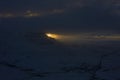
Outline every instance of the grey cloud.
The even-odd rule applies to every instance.
[[[0,8],[1,6],[0,10],[19,10],[28,9],[43,10],[48,9],[59,8],[63,8],[61,9],[66,8],[71,7],[69,8],[83,6],[93,5],[97,3],[99,3],[97,5],[101,3],[107,4],[112,2],[110,1],[112,0],[107,1],[109,0],[103,0],[105,1],[101,0],[103,1],[99,0],[18,0],[20,1],[16,0],[1,0],[0,3]]]

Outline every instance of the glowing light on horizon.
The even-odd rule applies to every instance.
[[[80,39],[80,35],[79,37],[75,35],[62,34],[49,33],[46,33],[46,35],[47,37],[55,39],[60,42],[67,43],[74,42]]]
[[[59,39],[61,37],[59,35],[51,33],[46,33],[47,36],[54,39]]]
[[[72,44],[77,43],[77,44],[85,42],[86,44],[86,42],[95,41],[120,41],[120,35],[118,34],[104,35],[100,35],[94,34],[96,35],[86,34],[57,34],[53,33],[55,34],[51,33],[46,33],[46,36],[50,38],[56,39],[58,41],[68,44]]]

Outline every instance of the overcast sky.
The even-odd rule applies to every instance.
[[[32,25],[36,26],[40,26],[50,28],[54,28],[63,30],[67,30],[67,29],[75,31],[73,30],[111,30],[120,31],[120,1],[118,0],[0,0],[0,13],[15,13],[17,14],[21,13],[25,13],[24,12],[29,10],[35,12],[39,12],[47,15],[41,16],[39,17],[41,18],[34,20],[32,20]],[[28,24],[26,23],[28,26],[30,25],[31,27],[31,24]],[[51,14],[52,13],[54,14]]]

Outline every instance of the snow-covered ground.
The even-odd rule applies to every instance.
[[[41,44],[38,37],[37,36],[38,40],[35,39],[31,40],[25,36],[27,32],[23,31],[24,32],[20,31],[5,29],[1,29],[0,36],[0,80],[120,80],[120,75],[119,77],[120,71],[120,42],[107,42],[107,44],[102,42],[90,44],[72,45],[68,45],[62,44],[57,42],[48,44],[49,40],[48,39],[48,43]],[[31,37],[30,35],[31,39],[34,35]]]

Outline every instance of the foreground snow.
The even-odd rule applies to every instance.
[[[3,80],[120,80],[119,73],[120,75],[120,62],[119,64],[120,58],[120,47],[119,42],[115,43],[116,42],[109,42],[106,44],[102,44],[100,43],[92,45],[92,44],[71,45],[66,45],[58,43],[52,44],[42,44],[38,42],[35,41],[37,40],[30,41],[24,35],[25,33],[2,31],[0,37],[1,35],[0,44],[1,44],[0,49],[0,79]]]

